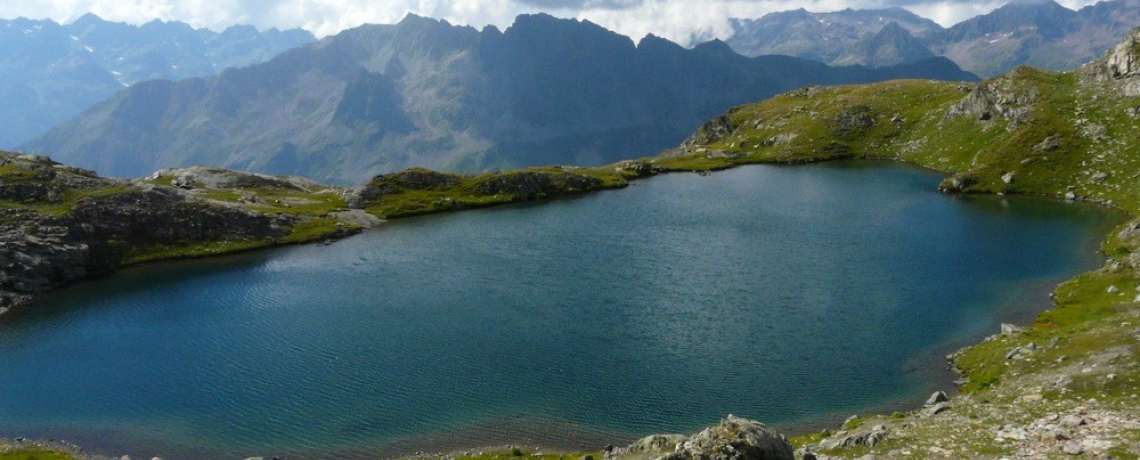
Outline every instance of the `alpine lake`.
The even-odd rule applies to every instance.
[[[1106,208],[1034,197],[948,196],[935,191],[941,174],[893,163],[841,162],[801,166],[749,166],[707,175],[672,174],[636,182],[626,189],[549,202],[398,220],[334,244],[291,247],[201,260],[146,265],[52,293],[35,305],[0,318],[0,434],[69,440],[96,452],[171,459],[310,458],[378,458],[508,444],[588,452],[656,432],[692,432],[734,413],[793,431],[839,422],[851,414],[914,409],[934,390],[952,390],[954,379],[944,355],[998,331],[1000,322],[1026,323],[1051,304],[1048,295],[1058,282],[1102,264],[1097,245],[1123,215]]]

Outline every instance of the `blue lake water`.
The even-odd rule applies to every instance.
[[[67,289],[0,321],[0,435],[67,439],[108,453],[183,458],[378,456],[506,443],[592,449],[654,432],[692,431],[731,413],[790,428],[861,412],[912,407],[934,389],[951,388],[942,355],[994,331],[1001,321],[1026,321],[1046,306],[1052,285],[1100,263],[1096,244],[1121,215],[1094,207],[1033,198],[953,197],[936,193],[937,173],[886,163],[833,163],[797,167],[752,166],[709,175],[677,174],[641,181],[628,188],[569,200],[403,220],[329,246],[311,245],[208,260],[152,265]]]

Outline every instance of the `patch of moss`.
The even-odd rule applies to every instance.
[[[374,181],[371,185],[385,191],[365,206],[366,211],[382,218],[390,219],[465,209],[479,208],[527,201],[556,198],[628,186],[628,179],[615,167],[595,168],[564,168],[547,167],[488,173],[471,176],[448,175],[452,180],[432,187],[401,187],[388,182],[378,183]],[[498,187],[504,191],[487,193],[496,188],[493,184],[507,184],[524,183],[536,177],[544,177],[551,181],[551,188],[532,194],[521,194],[513,192],[511,187]]]
[[[0,460],[78,460],[73,456],[65,453],[48,450],[40,448],[23,448],[11,450],[5,450],[0,446]]]
[[[285,244],[304,243],[322,240],[342,234],[356,229],[356,227],[351,227],[335,219],[329,218],[312,218],[297,223],[293,228],[291,233],[283,238],[279,238],[276,242],[280,244]]]
[[[254,239],[246,240],[236,239],[238,240],[185,242],[166,244],[153,244],[141,246],[132,245],[123,257],[121,264],[125,266],[148,262],[213,256],[257,249],[271,246],[274,242],[270,240]]]

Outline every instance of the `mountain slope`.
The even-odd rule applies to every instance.
[[[275,29],[262,32],[248,26],[234,26],[220,33],[194,29],[184,23],[155,21],[139,26],[104,21],[91,13],[70,24],[61,25],[49,20],[0,20],[0,102],[7,110],[6,123],[0,123],[0,146],[11,147],[25,142],[129,85],[148,79],[177,79],[213,75],[225,68],[248,65],[265,61],[285,50],[315,40],[310,33],[296,29],[282,32]]]
[[[944,29],[936,23],[901,8],[862,10],[849,9],[828,13],[812,13],[802,9],[768,14],[758,19],[732,19],[734,34],[726,42],[739,53],[748,56],[775,55],[788,55],[833,64],[845,56],[854,45],[878,33],[893,22],[914,36],[925,37]]]
[[[850,65],[857,64],[872,67],[882,67],[909,63],[931,58],[935,55],[904,28],[897,23],[892,22],[873,35],[859,42],[845,55],[834,62],[835,65]]]
[[[651,153],[679,142],[705,119],[739,101],[761,98],[803,85],[866,82],[903,77],[966,80],[974,78],[943,58],[889,68],[833,68],[811,61],[779,56],[747,58],[734,53],[722,42],[709,42],[690,50],[649,35],[639,43],[594,24],[539,15],[523,15],[505,32],[491,26],[481,31],[411,15],[395,25],[364,25],[284,54],[264,64],[224,72],[216,78],[148,82],[124,91],[21,148],[114,176],[138,176],[160,167],[206,164],[278,174],[293,174],[340,182],[357,182],[377,173],[415,166],[460,170],[480,170],[554,163],[599,164]]]
[[[871,37],[880,32],[893,20],[933,53],[948,57],[964,69],[985,77],[991,77],[1025,64],[1049,70],[1069,70],[1096,58],[1101,51],[1113,45],[1140,22],[1140,0],[1121,0],[1105,1],[1073,11],[1051,0],[1014,2],[946,29],[910,13],[900,13],[894,10],[848,10],[831,13],[810,13],[801,10],[767,15],[757,20],[734,20],[735,34],[727,41],[739,52],[749,55],[780,53],[796,56],[831,64],[871,63],[865,50]]]

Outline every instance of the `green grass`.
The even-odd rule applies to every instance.
[[[120,265],[126,266],[155,261],[207,257],[246,251],[268,247],[274,245],[274,241],[263,239],[237,239],[221,241],[194,241],[167,243],[158,243],[147,245],[129,245],[131,249],[127,250]]]
[[[749,163],[795,163],[847,158],[879,158],[899,160],[975,178],[967,192],[1063,195],[1071,185],[1078,196],[1113,203],[1135,214],[1140,212],[1140,188],[1132,186],[1140,171],[1140,143],[1129,141],[1140,129],[1140,120],[1125,115],[1124,108],[1140,104],[1140,98],[1122,96],[1113,89],[1079,82],[1076,75],[1023,68],[983,84],[1003,96],[1031,99],[1026,121],[1011,128],[1011,121],[996,117],[986,122],[970,116],[946,117],[948,110],[968,95],[961,84],[912,80],[794,91],[757,103],[736,108],[729,117],[735,128],[729,135],[707,145],[692,146],[690,154],[653,159],[654,165],[668,170],[687,171],[715,170]],[[845,130],[836,125],[841,113],[863,113],[874,122],[869,128]],[[1058,149],[1037,153],[1033,148],[1049,137],[1059,140]],[[1013,171],[1013,182],[1007,185],[1000,177]],[[788,142],[772,143],[780,136],[795,136]],[[1109,173],[1107,177],[1094,182],[1094,174]],[[1091,134],[1103,129],[1103,140]]]
[[[502,172],[487,173],[472,176],[440,174],[452,178],[441,185],[413,188],[396,184],[392,177],[403,173],[377,177],[369,186],[386,192],[368,203],[365,210],[381,218],[390,219],[465,209],[479,208],[528,201],[550,199],[628,186],[627,173],[617,171],[617,167],[562,169],[552,168],[531,168]],[[510,188],[515,184],[523,184],[537,177],[548,179],[553,185],[541,192],[534,194],[522,194],[505,191],[490,194],[487,190],[496,189],[495,184],[509,184],[501,188]]]
[[[9,164],[0,165],[0,183],[19,183],[32,181],[41,179],[41,175],[33,170],[22,167],[18,165],[9,163]]]
[[[345,224],[335,219],[329,218],[311,218],[297,223],[292,229],[292,233],[275,241],[279,244],[287,244],[304,243],[328,239],[349,230],[355,229],[355,227],[349,227]]]
[[[40,448],[24,448],[9,450],[0,445],[0,460],[76,460],[76,458],[68,454],[47,450]]]

